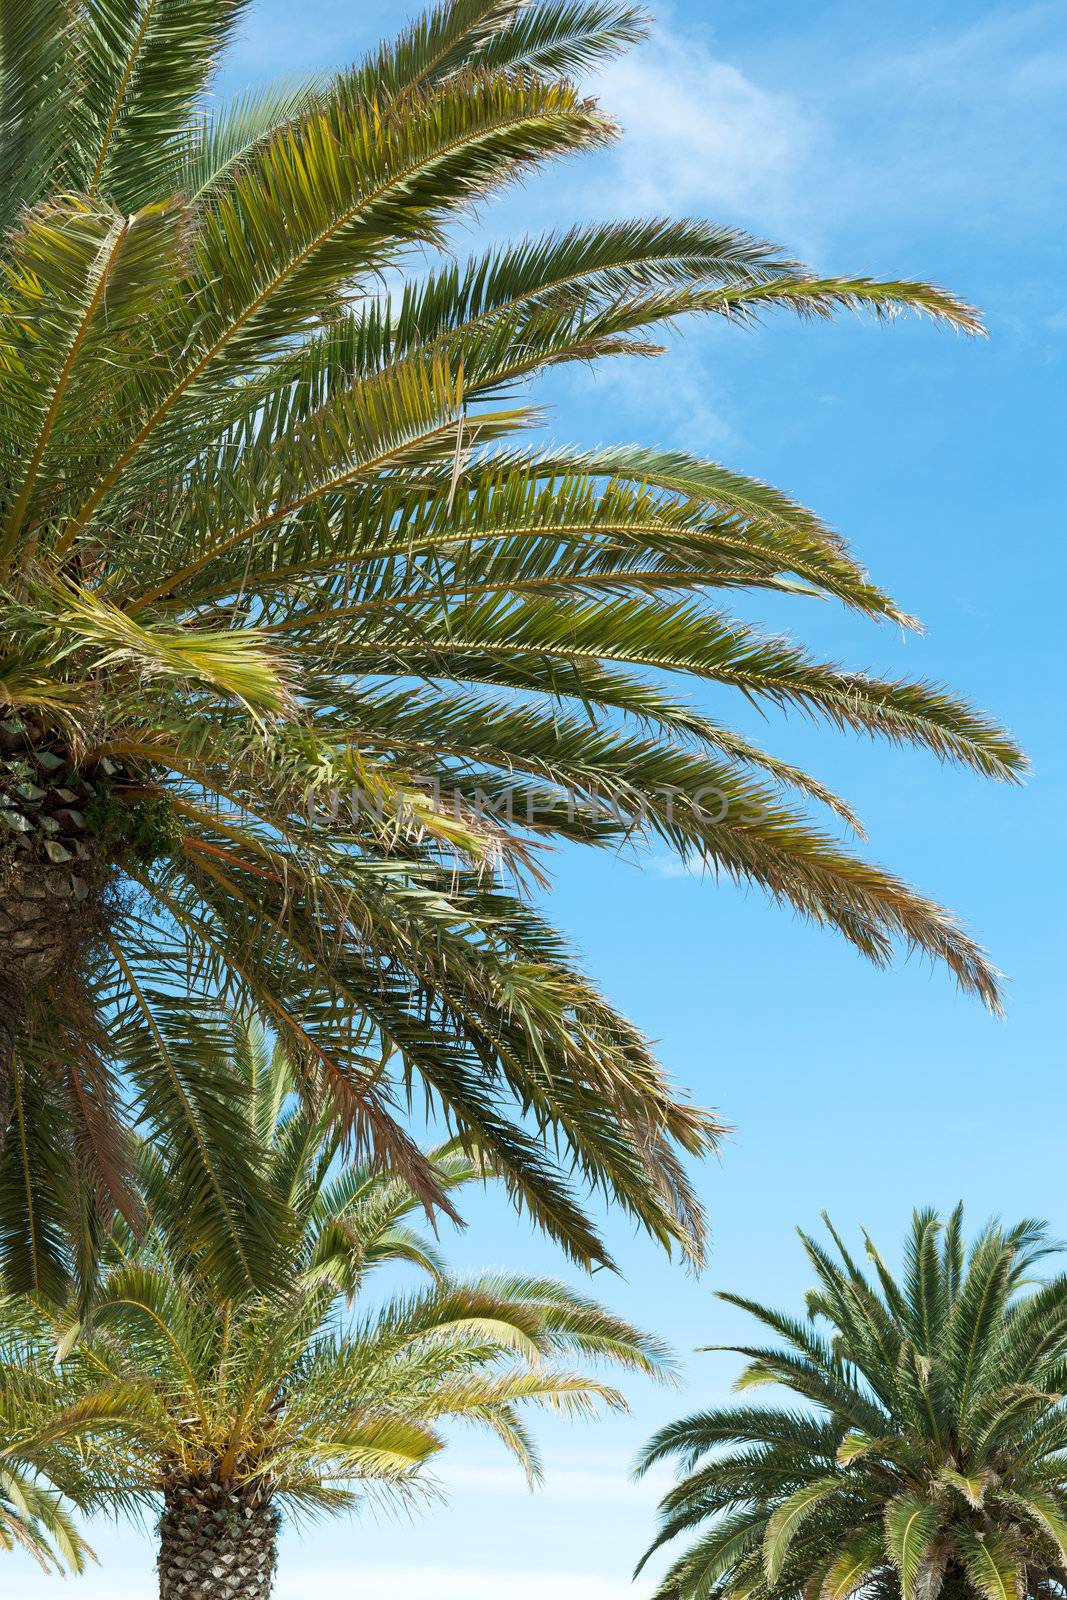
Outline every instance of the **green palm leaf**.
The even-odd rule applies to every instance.
[[[846,1545],[834,1559],[828,1570],[820,1592],[822,1600],[848,1600],[850,1596],[867,1585],[872,1573],[884,1558],[881,1542],[876,1534],[867,1534]]]
[[[791,1543],[805,1520],[823,1499],[840,1491],[840,1484],[837,1478],[829,1477],[804,1485],[778,1506],[767,1523],[764,1547],[764,1564],[768,1580],[773,1583],[781,1571]]]
[[[976,1533],[961,1542],[967,1572],[976,1592],[986,1600],[1018,1600],[1025,1588],[1025,1573],[1012,1542],[1002,1535]]]
[[[734,592],[824,598],[865,617],[916,624],[823,520],[782,491],[718,463],[641,444],[584,451],[529,440],[542,415],[525,388],[550,367],[657,353],[663,327],[699,313],[746,325],[767,315],[916,314],[974,333],[978,315],[954,295],[920,281],[815,275],[774,245],[711,221],[636,217],[454,254],[454,230],[476,204],[559,157],[598,149],[618,135],[610,116],[572,82],[637,39],[645,21],[625,0],[446,0],[346,71],[213,103],[208,91],[245,0],[0,0],[0,609],[0,843],[13,864],[0,900],[0,937],[16,962],[0,1019],[0,1138],[18,1091],[51,1105],[56,1147],[16,1189],[5,1164],[0,1234],[22,1281],[90,1280],[115,1204],[130,1212],[130,1111],[190,1142],[190,1227],[199,1239],[211,1203],[228,1219],[227,1270],[257,1277],[270,1253],[237,1203],[234,1129],[182,1050],[148,1045],[160,994],[260,1012],[290,1052],[296,1093],[369,1163],[389,1162],[431,1212],[453,1206],[408,1130],[409,1108],[422,1093],[521,1206],[585,1265],[607,1260],[585,1191],[604,1191],[666,1247],[700,1260],[704,1226],[686,1163],[713,1148],[722,1129],[667,1082],[647,1041],[604,999],[531,900],[555,843],[653,846],[763,890],[884,965],[901,949],[921,951],[996,1009],[1000,976],[960,921],[836,836],[861,820],[827,784],[688,705],[679,678],[852,733],[911,745],[990,779],[1018,781],[1026,763],[1010,734],[946,687],[851,670],[731,617]],[[918,1296],[910,1339],[923,1355],[945,1310]],[[321,1256],[327,1276],[346,1255],[337,1234]]]
[[[900,1576],[901,1592],[905,1600],[911,1600],[922,1563],[927,1557],[937,1530],[937,1508],[928,1501],[915,1494],[903,1494],[887,1506],[885,1516],[885,1537],[887,1553]]]

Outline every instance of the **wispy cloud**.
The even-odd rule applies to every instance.
[[[796,218],[796,180],[813,150],[817,119],[791,96],[763,88],[735,64],[717,57],[695,32],[660,25],[644,46],[613,63],[597,82],[597,94],[623,127],[625,137],[612,155],[611,205],[617,210],[724,214],[762,228],[779,227]]]
[[[707,878],[710,868],[702,861],[683,861],[675,857],[666,855],[656,855],[647,859],[645,865],[655,876],[668,879]]]
[[[927,27],[921,34],[836,27],[831,18],[805,12],[803,29],[782,28],[771,54],[749,39],[743,49],[712,40],[696,22],[673,15],[658,22],[650,39],[602,73],[595,91],[623,127],[625,136],[585,192],[588,206],[596,212],[644,211],[701,213],[771,236],[821,266],[830,266],[850,236],[886,230],[905,240],[936,220],[941,233],[990,227],[1045,229],[1050,208],[1063,203],[1067,174],[1058,152],[1067,129],[1067,35],[1062,4],[990,7],[963,26]]]

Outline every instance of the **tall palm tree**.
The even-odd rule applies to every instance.
[[[212,1109],[166,1018],[169,997],[192,982],[265,1012],[288,1041],[308,1095],[327,1093],[348,1132],[399,1169],[429,1203],[443,1199],[402,1118],[415,1084],[493,1161],[515,1197],[584,1262],[604,1249],[560,1175],[573,1169],[608,1191],[658,1237],[699,1255],[701,1224],[681,1159],[709,1148],[716,1125],[673,1093],[640,1035],[604,1001],[521,891],[544,875],[537,847],[561,839],[604,845],[656,837],[836,929],[880,964],[900,941],[948,964],[962,986],[997,1004],[997,975],[950,914],[851,851],[802,809],[809,800],[854,824],[851,809],[821,784],[668,693],[662,674],[688,674],[850,729],[910,742],[997,779],[1019,776],[1021,752],[1000,728],[943,688],[850,672],[731,619],[715,596],[741,588],[826,595],[869,617],[910,621],[817,517],[777,491],[709,462],[635,446],[587,452],[522,441],[539,416],[521,392],[548,365],[655,353],[654,328],[692,312],[746,322],[775,307],[807,315],[909,308],[967,332],[979,327],[972,308],[924,283],[817,278],[768,244],[707,222],[631,220],[501,245],[456,262],[448,230],[477,201],[560,155],[603,147],[617,129],[568,79],[637,38],[642,20],[622,0],[451,0],[333,80],[262,89],[217,106],[205,91],[247,0],[0,0],[0,602],[1,606],[0,1134],[10,1123],[28,1151],[43,1099],[69,1135],[36,1151],[35,1201],[59,1217],[64,1192],[122,1201],[121,1114],[133,1101],[198,1149]]]
[[[878,1600],[1053,1600],[1067,1583],[1067,1275],[1035,1279],[1034,1264],[1050,1250],[1043,1225],[1027,1220],[1010,1229],[990,1222],[965,1253],[961,1207],[943,1226],[932,1211],[916,1211],[898,1279],[866,1238],[869,1272],[861,1270],[827,1221],[836,1254],[801,1234],[817,1278],[803,1320],[727,1293],[720,1297],[754,1315],[781,1343],[737,1350],[749,1359],[737,1388],[776,1384],[801,1406],[715,1408],[667,1426],[645,1448],[640,1470],[671,1457],[680,1461],[685,1474],[661,1502],[661,1528],[652,1551],[679,1536],[695,1537],[656,1590],[660,1597],[845,1600],[855,1594]]]
[[[97,1397],[106,1422],[90,1434],[87,1456],[99,1496],[125,1504],[152,1494],[162,1498],[159,1567],[161,1600],[261,1600],[272,1592],[280,1517],[347,1511],[361,1494],[415,1495],[446,1440],[440,1428],[452,1419],[490,1428],[534,1479],[539,1463],[522,1412],[538,1405],[580,1417],[624,1402],[615,1389],[566,1363],[603,1361],[652,1376],[669,1374],[669,1358],[656,1342],[561,1283],[500,1275],[460,1281],[448,1276],[435,1246],[410,1220],[420,1200],[400,1178],[340,1163],[340,1139],[328,1116],[314,1114],[293,1095],[296,1079],[285,1051],[268,1052],[256,1026],[240,1025],[233,1039],[246,1090],[236,1109],[258,1154],[256,1188],[248,1203],[267,1208],[277,1237],[270,1292],[239,1280],[241,1238],[216,1209],[212,1234],[189,1227],[180,1161],[164,1148],[143,1152],[147,1229],[140,1243],[120,1224],[94,1307],[92,1333],[76,1344],[80,1329],[54,1318],[67,1383]],[[383,1264],[411,1264],[427,1278],[426,1287],[362,1308],[367,1281]],[[442,1192],[484,1178],[481,1169],[452,1144],[427,1158]]]

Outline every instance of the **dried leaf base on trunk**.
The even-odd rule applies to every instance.
[[[29,996],[51,982],[75,976],[115,910],[113,890],[116,862],[130,851],[143,864],[174,844],[169,810],[131,784],[130,774],[106,757],[83,771],[61,741],[26,722],[0,718],[0,1146],[9,1123],[14,1046]]]
[[[16,1036],[30,995],[64,969],[76,971],[101,922],[102,865],[91,860],[72,866],[43,861],[14,849],[9,841],[0,839],[0,1145],[7,1128],[11,1110],[11,1078]]]
[[[274,1582],[280,1514],[258,1489],[229,1489],[215,1482],[187,1482],[167,1488],[160,1525],[159,1600],[269,1600]]]
[[[0,971],[2,975],[0,1045],[8,1046],[7,1035],[15,1031],[26,997],[64,966],[75,966],[99,916],[99,894],[107,869],[104,851],[90,824],[92,808],[99,805],[98,785],[79,772],[62,748],[35,743],[32,730],[8,719],[0,722]],[[3,1061],[9,1071],[9,1057],[5,1047]]]

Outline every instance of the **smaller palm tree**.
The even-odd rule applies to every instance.
[[[1043,1226],[1028,1220],[1009,1230],[991,1222],[964,1253],[961,1207],[943,1227],[932,1211],[916,1211],[899,1282],[867,1238],[871,1277],[860,1270],[827,1220],[836,1254],[801,1234],[819,1284],[809,1295],[806,1321],[729,1294],[720,1297],[749,1312],[774,1333],[781,1344],[737,1349],[750,1360],[737,1386],[783,1385],[803,1408],[716,1408],[661,1429],[645,1448],[638,1470],[669,1457],[681,1460],[685,1474],[661,1503],[661,1530],[647,1555],[678,1536],[697,1534],[656,1591],[672,1600],[845,1600],[856,1593],[875,1600],[1017,1600],[1062,1597],[1067,1576],[1067,1276],[1034,1284],[1030,1269],[1049,1250]]]
[[[248,1201],[273,1216],[277,1247],[270,1293],[250,1277],[244,1290],[220,1288],[219,1268],[230,1284],[236,1235],[220,1207],[215,1240],[189,1228],[167,1151],[144,1152],[147,1230],[141,1242],[120,1224],[104,1271],[91,1339],[68,1327],[60,1348],[91,1389],[109,1396],[108,1425],[97,1432],[89,1454],[104,1493],[124,1502],[162,1496],[159,1566],[161,1600],[261,1600],[271,1594],[281,1514],[348,1511],[360,1492],[411,1495],[424,1484],[426,1467],[443,1447],[442,1425],[453,1418],[491,1428],[535,1479],[539,1465],[522,1413],[532,1405],[580,1415],[625,1403],[614,1388],[565,1364],[572,1355],[656,1376],[669,1372],[668,1354],[657,1343],[560,1283],[499,1275],[461,1282],[448,1278],[434,1246],[408,1219],[422,1208],[419,1197],[395,1175],[340,1165],[341,1145],[327,1106],[318,1118],[296,1097],[294,1069],[282,1049],[269,1053],[257,1026],[239,1024],[233,1041],[233,1074],[244,1081],[229,1110],[258,1145],[258,1190]],[[427,1285],[363,1311],[358,1303],[373,1269],[399,1260],[424,1272]],[[442,1193],[487,1174],[453,1144],[429,1157]],[[121,1396],[122,1424],[113,1427],[116,1395]]]

